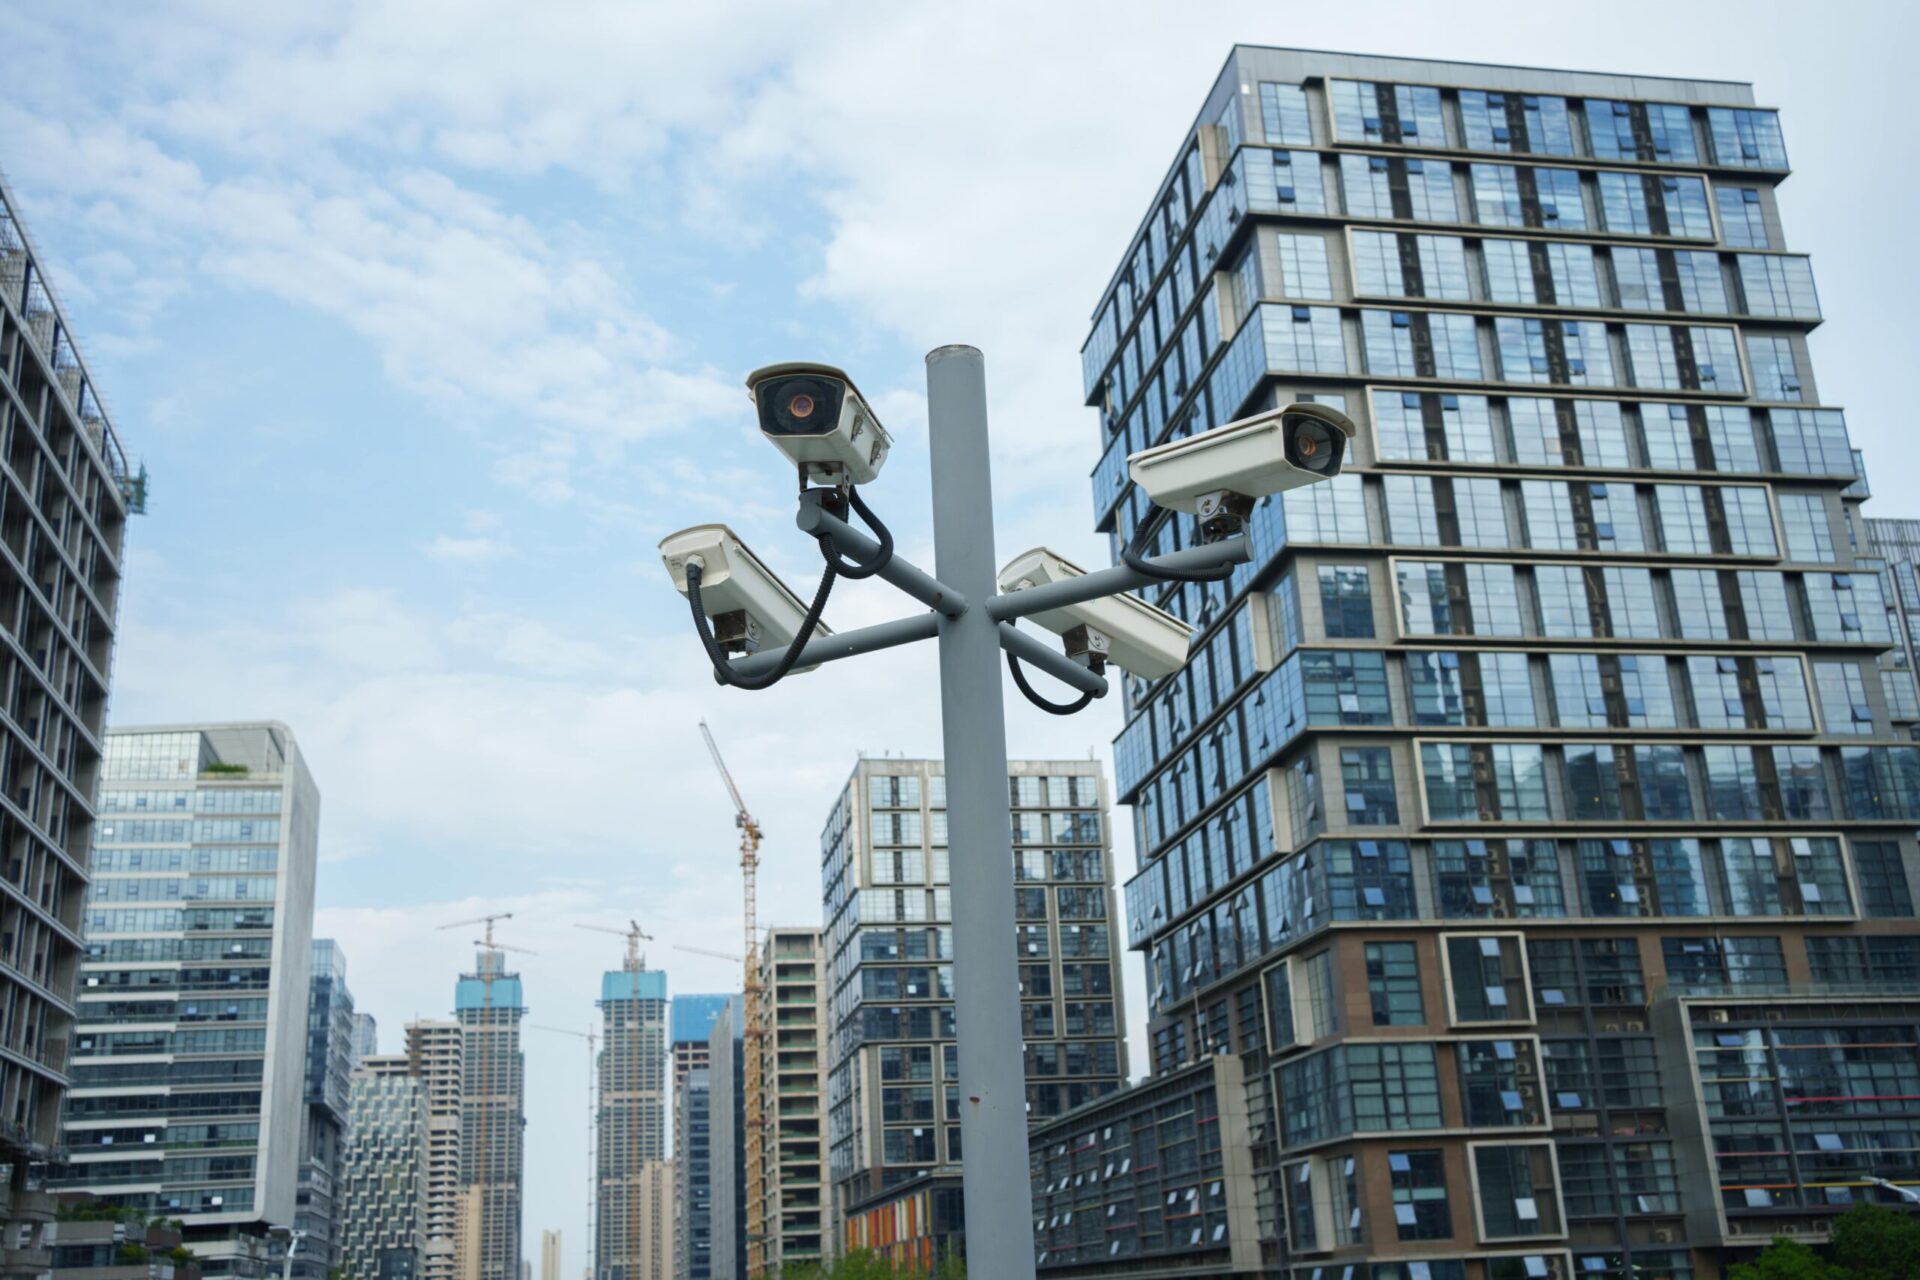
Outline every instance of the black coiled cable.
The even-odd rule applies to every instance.
[[[884,569],[891,560],[894,550],[894,538],[890,531],[869,508],[854,487],[848,486],[846,496],[851,506],[874,533],[878,546],[873,556],[865,562],[850,562],[842,558],[828,534],[818,534],[818,540],[827,565],[842,577],[855,580],[871,577]]]
[[[815,596],[798,631],[777,665],[761,676],[745,676],[734,670],[729,659],[714,638],[702,604],[700,588],[701,568],[693,563],[686,564],[687,595],[697,631],[716,674],[726,684],[746,690],[762,690],[770,687],[789,673],[818,626],[838,571],[830,558]]]
[[[1121,553],[1123,564],[1137,572],[1155,580],[1201,582],[1222,581],[1232,576],[1235,566],[1231,564],[1203,570],[1179,569],[1154,565],[1146,559],[1144,554],[1148,540],[1149,524],[1143,520]]]

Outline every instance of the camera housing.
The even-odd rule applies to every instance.
[[[702,607],[713,627],[715,641],[731,653],[748,653],[790,645],[807,615],[806,605],[725,524],[696,525],[663,538],[658,549],[677,590],[687,596],[687,568],[690,562],[699,564]],[[831,629],[821,622],[815,636],[831,635]]]
[[[1121,593],[1028,615],[1033,622],[1068,639],[1070,651],[1101,656],[1138,677],[1152,681],[1173,674],[1186,664],[1192,631],[1188,625],[1176,617],[1129,594]],[[1016,557],[999,571],[998,586],[1003,593],[1084,575],[1083,569],[1043,546]]]
[[[761,432],[798,466],[803,483],[865,485],[877,477],[890,449],[891,439],[846,372],[829,365],[807,362],[789,362],[762,367],[749,375],[746,382],[756,407]]]
[[[1128,458],[1129,474],[1157,507],[1203,515],[1204,500],[1225,492],[1251,500],[1330,478],[1340,473],[1348,441],[1356,434],[1355,424],[1346,415],[1325,405],[1301,402],[1232,422],[1208,431],[1136,452]]]

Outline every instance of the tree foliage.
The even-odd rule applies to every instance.
[[[952,1254],[945,1256],[931,1274],[916,1268],[898,1269],[891,1263],[869,1251],[861,1250],[841,1257],[826,1265],[813,1264],[782,1270],[781,1280],[967,1280],[965,1264]]]
[[[1909,1280],[1920,1275],[1920,1222],[1910,1213],[1861,1203],[1834,1221],[1828,1244],[1818,1250],[1796,1241],[1778,1238],[1751,1261],[1737,1264],[1728,1271],[1728,1280]]]

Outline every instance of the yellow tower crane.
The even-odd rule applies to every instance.
[[[747,1200],[745,1233],[748,1244],[748,1275],[757,1277],[765,1272],[767,1231],[761,1210],[765,1201],[763,1135],[767,1123],[762,1092],[762,1059],[766,1029],[758,961],[757,870],[762,831],[747,807],[704,719],[698,725],[735,809],[735,824],[739,831],[740,864],[743,884],[744,972],[745,1142]]]

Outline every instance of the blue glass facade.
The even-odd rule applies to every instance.
[[[1817,387],[1805,340],[1821,315],[1807,258],[1785,252],[1773,188],[1788,175],[1777,118],[1745,86],[1236,47],[1100,305],[1082,357],[1089,403],[1101,413],[1093,515],[1118,552],[1145,520],[1161,553],[1191,543],[1193,519],[1156,511],[1127,480],[1126,455],[1293,400],[1332,403],[1360,426],[1342,477],[1261,501],[1251,521],[1255,557],[1224,582],[1165,586],[1153,598],[1194,625],[1193,661],[1174,678],[1127,684],[1128,722],[1115,744],[1118,799],[1131,806],[1141,869],[1125,889],[1129,944],[1146,958],[1155,1073],[1231,1052],[1244,1062],[1249,1196],[1263,1275],[1308,1277],[1701,1276],[1776,1233],[1819,1238],[1823,1217],[1870,1193],[1858,1160],[1776,1159],[1757,1176],[1743,1153],[1787,1145],[1778,1117],[1696,1100],[1728,1079],[1710,1052],[1719,1026],[1752,1026],[1754,1054],[1791,1057],[1810,1018],[1885,1037],[1892,1074],[1920,1071],[1912,1008],[1878,1001],[1920,993],[1920,950],[1911,910],[1920,771],[1911,688],[1887,682],[1895,597],[1860,519],[1865,484],[1839,408]],[[1809,1153],[1876,1143],[1850,1126],[1886,1109],[1865,1074],[1829,1089],[1820,1106],[1848,1120],[1807,1139]],[[1099,1241],[1144,1258],[1170,1249],[1170,1210]],[[1885,1177],[1920,1182],[1920,1157],[1892,1141],[1873,1147]],[[1054,1229],[1049,1269],[1091,1264]]]

